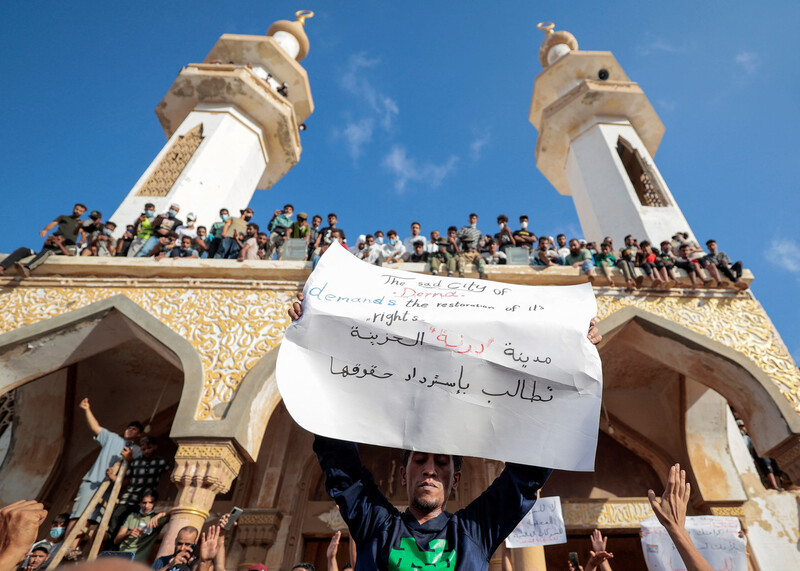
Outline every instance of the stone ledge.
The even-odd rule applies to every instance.
[[[137,281],[184,280],[197,280],[199,286],[203,283],[223,285],[219,282],[243,285],[257,281],[286,281],[303,283],[311,273],[312,262],[294,261],[243,261],[216,259],[168,259],[156,260],[152,258],[52,256],[27,279],[11,268],[0,279],[0,285],[23,285],[56,279],[85,281],[92,278],[117,278]],[[571,285],[589,282],[588,277],[577,268],[558,266],[499,265],[486,267],[487,278],[492,281],[530,285]],[[397,263],[384,267],[417,273],[426,273],[426,263]],[[675,269],[680,279],[677,288],[687,288],[691,285],[684,271]],[[624,287],[626,283],[617,269],[613,277],[615,287]],[[749,284],[753,281],[753,274],[748,270],[744,270],[743,281]],[[479,277],[473,266],[466,276],[473,279]],[[607,287],[601,276],[596,282],[596,287]],[[734,292],[739,291],[729,287],[715,290]],[[667,291],[645,287],[652,291]]]

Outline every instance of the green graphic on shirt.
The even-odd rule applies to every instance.
[[[446,540],[442,539],[433,540],[429,542],[430,551],[424,551],[420,550],[414,538],[401,538],[400,543],[400,548],[391,550],[389,558],[389,571],[427,571],[454,570],[456,562],[456,551],[446,551],[448,545]]]

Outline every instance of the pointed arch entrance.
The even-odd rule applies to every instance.
[[[113,431],[120,431],[130,420],[151,421],[151,435],[167,435],[176,419],[193,414],[202,385],[202,366],[199,356],[189,343],[150,314],[123,295],[118,295],[70,312],[0,335],[0,395],[14,391],[15,399],[9,444],[0,467],[0,502],[9,503],[21,498],[37,498],[46,503],[52,517],[69,508],[80,479],[94,460],[96,447],[77,404],[84,397],[89,397],[93,412],[102,425]],[[175,446],[165,437],[159,441],[167,455]],[[179,405],[187,400],[195,405]]]

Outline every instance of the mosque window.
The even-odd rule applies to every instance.
[[[669,205],[662,191],[651,166],[631,144],[623,138],[619,136],[617,146],[617,151],[637,195],[642,205],[652,207],[664,207]]]
[[[203,127],[201,123],[185,134],[177,138],[165,153],[147,180],[139,189],[136,196],[163,197],[167,195],[203,140]]]

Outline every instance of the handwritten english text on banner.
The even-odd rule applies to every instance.
[[[586,337],[590,320],[597,312],[591,285],[536,287],[417,274],[370,265],[355,258],[343,248],[330,247],[305,284],[304,316],[287,329],[277,362],[277,383],[289,413],[306,430],[330,437],[378,445],[442,453],[466,455],[571,470],[593,470],[603,380],[598,352]]]

